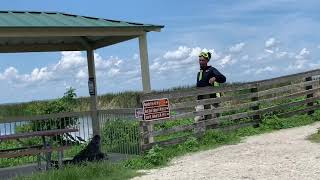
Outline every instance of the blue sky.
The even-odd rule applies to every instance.
[[[171,1],[167,0],[157,1],[144,0],[128,1],[119,0],[115,2],[93,0],[61,1],[35,0],[31,1],[23,0],[10,0],[1,3],[1,10],[18,10],[55,11],[119,20],[165,25],[161,33],[148,33],[148,39],[149,59],[151,75],[151,84],[153,89],[163,89],[186,85],[194,85],[196,74],[198,70],[197,55],[200,51],[205,50],[211,51],[214,55],[210,63],[227,76],[227,82],[239,82],[263,79],[315,69],[320,67],[320,36],[317,35],[320,29],[320,17],[319,13],[320,1],[312,0],[303,1],[283,0],[258,0],[254,1],[244,0],[235,1],[231,0],[219,1],[210,0],[194,1],[190,0],[178,1]],[[47,53],[0,54],[0,104],[36,100],[50,99],[62,96],[67,87],[73,86],[79,96],[88,96],[87,83],[86,56],[84,52],[56,52]],[[131,90],[142,90],[140,75],[138,40],[131,41],[100,49],[96,53],[97,63],[99,67],[97,70],[98,94]]]

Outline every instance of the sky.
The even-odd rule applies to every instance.
[[[245,82],[271,78],[320,68],[320,38],[318,34],[320,29],[320,16],[318,12],[320,1],[312,0],[301,1],[295,0],[226,0],[222,1],[214,0],[204,0],[200,1],[188,0],[168,0],[154,1],[142,0],[130,1],[118,0],[114,2],[97,0],[79,0],[75,1],[55,0],[12,0],[1,2],[1,10],[57,11],[72,14],[160,25],[165,25],[161,32],[152,32],[147,34],[151,84],[152,90],[166,89],[174,87],[196,85],[196,75],[199,70],[198,55],[200,51],[210,51],[213,55],[209,63],[227,77],[227,82]],[[89,96],[87,84],[87,65],[85,52],[52,52],[50,53],[22,53],[0,54],[0,104],[23,102],[51,99],[61,97],[68,87],[74,87],[78,96]],[[142,91],[138,38],[123,43],[99,49],[95,53],[98,94],[114,93],[132,90]]]

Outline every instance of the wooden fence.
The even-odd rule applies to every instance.
[[[298,114],[306,113],[311,114],[320,107],[318,103],[320,86],[319,84],[320,69],[315,70],[271,79],[233,85],[227,85],[213,88],[209,87],[159,93],[149,93],[142,96],[141,101],[153,99],[168,98],[170,102],[170,107],[173,113],[170,119],[150,121],[140,121],[141,141],[141,146],[143,150],[149,149],[156,144],[163,146],[177,144],[184,142],[191,135],[201,136],[206,129],[218,129],[229,130],[247,126],[258,126],[264,116],[274,114],[281,117],[287,117]],[[223,96],[215,98],[210,98],[198,100],[199,95],[208,95],[221,92]],[[204,105],[205,109],[200,111],[195,110],[196,105]],[[204,116],[207,117],[198,121],[193,120],[195,116]],[[218,107],[211,107],[210,105],[219,103]],[[167,126],[165,125],[172,122],[173,126]],[[212,118],[207,118],[209,114]],[[173,138],[169,137],[174,134]]]

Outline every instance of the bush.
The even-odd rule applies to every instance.
[[[127,153],[134,154],[138,154],[139,152],[139,138],[138,123],[139,122],[135,121],[117,119],[115,120],[109,120],[104,124],[102,132],[102,141],[103,147],[104,147],[110,152]]]
[[[188,140],[183,143],[183,146],[179,146],[179,148],[184,150],[185,151],[194,151],[198,149],[200,144],[199,143],[197,138],[195,137],[189,137]]]
[[[164,164],[166,161],[164,154],[161,151],[164,149],[162,148],[157,145],[156,145],[151,149],[150,149],[144,157],[144,158],[147,162],[153,164],[151,165],[156,165],[156,166]]]

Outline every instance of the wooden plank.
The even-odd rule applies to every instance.
[[[260,87],[265,86],[271,85],[274,84],[278,84],[282,83],[296,80],[301,78],[302,79],[306,77],[319,75],[320,73],[320,69],[316,69],[314,70],[308,71],[294,74],[283,76],[275,78],[264,80],[259,81],[255,81],[255,83],[258,83]]]
[[[68,112],[51,114],[43,115],[24,116],[23,116],[5,117],[1,119],[0,118],[0,123],[21,122],[24,121],[39,121],[43,120],[59,118],[74,117],[86,116],[90,116],[91,112],[92,111],[84,111],[82,112]]]
[[[8,135],[0,135],[0,140],[10,140],[15,139],[26,138],[36,136],[53,136],[61,134],[73,132],[77,132],[79,130],[77,129],[57,129],[55,130],[37,131],[26,133],[20,133]]]
[[[177,138],[164,141],[156,142],[155,142],[148,144],[142,145],[142,150],[144,151],[150,149],[155,145],[158,145],[162,147],[165,146],[167,146],[179,144],[186,141],[189,137],[190,136],[185,136]]]
[[[223,92],[239,90],[246,89],[255,88],[257,83],[258,85],[259,83],[259,87],[267,86],[273,84],[278,84],[286,82],[295,80],[299,78],[303,78],[305,77],[318,75],[320,74],[320,70],[316,68],[316,70],[309,71],[301,73],[294,74],[286,76],[279,77],[265,80],[251,82],[247,83],[243,83],[239,85],[229,85],[212,88],[212,87],[197,88],[182,92],[176,92],[176,91],[160,93],[154,94],[156,93],[148,93],[144,94],[141,98],[143,100],[153,99],[164,98],[169,98],[169,99],[185,97],[195,96],[207,94],[212,94],[218,92]]]
[[[190,97],[201,95],[214,94],[218,92],[223,92],[239,90],[245,89],[252,88],[256,86],[255,84],[246,84],[248,85],[234,86],[229,85],[227,86],[222,86],[211,88],[213,87],[207,87],[197,88],[181,92],[179,92],[175,91],[156,94],[152,93],[147,93],[141,96],[141,101],[152,99],[168,98],[169,99],[181,98]]]
[[[307,99],[315,96],[313,95],[315,94],[311,93],[306,95],[308,96],[306,97]],[[305,81],[309,82],[312,81],[312,77],[309,77],[305,78]],[[313,89],[313,86],[311,85],[305,87],[306,90]],[[314,103],[312,102],[310,103],[308,103],[307,106],[313,106]],[[314,111],[309,111],[308,114],[310,115],[314,113]]]
[[[195,127],[195,124],[192,124],[190,125],[176,126],[169,129],[162,130],[150,132],[144,133],[143,136],[145,138],[149,136],[156,136],[168,134],[184,131],[191,130]]]
[[[255,126],[259,124],[260,123],[256,121],[253,121],[249,122],[241,123],[229,126],[221,127],[217,127],[217,129],[219,129],[223,131],[229,132],[230,131],[234,131],[234,130],[250,126]]]
[[[292,98],[294,98],[309,94],[310,93],[316,92],[320,90],[320,86],[319,88],[313,89],[308,90],[300,92],[282,96],[266,99],[262,99],[258,101],[252,102],[229,106],[221,107],[210,110],[199,111],[199,112],[204,112],[210,114],[215,112],[220,113],[226,112],[229,111],[233,111],[244,108],[250,108],[259,104],[264,103],[272,103],[276,101]],[[200,114],[203,115],[202,113]],[[190,115],[189,113],[188,115]]]
[[[38,149],[43,147],[43,145],[34,145],[32,146],[19,147],[15,148],[5,149],[1,149],[0,152],[1,153],[12,151],[16,151],[20,150],[31,149],[35,148]]]
[[[221,107],[210,110],[199,111],[199,113],[202,112],[204,112],[200,114],[202,115],[216,113],[220,113],[228,111],[232,111],[243,108],[250,108],[259,104],[264,103],[272,103],[272,102],[286,99],[290,98],[294,98],[309,94],[310,93],[314,93],[319,91],[320,89],[320,87],[317,88],[291,94],[277,97],[266,99],[262,99],[258,101],[240,104],[237,104],[230,106]],[[191,117],[194,115],[199,115],[192,112],[188,112],[186,113],[185,113],[171,117],[174,119],[186,118]],[[214,98],[211,99],[214,101]],[[211,101],[206,101],[209,102]]]
[[[35,148],[31,149],[24,150],[20,151],[16,151],[10,152],[0,153],[0,158],[12,158],[26,156],[36,155],[42,153],[46,153],[56,151],[62,151],[67,149],[71,147],[72,146],[61,146],[59,147],[54,147],[38,149]]]
[[[279,114],[277,116],[282,118],[289,117],[293,116],[294,115],[302,114],[307,113],[307,112],[316,110],[320,109],[320,105],[319,104],[317,105],[311,106],[304,109],[296,110],[292,111]]]
[[[261,109],[254,111],[239,113],[231,115],[224,116],[203,121],[204,122],[206,126],[211,125],[217,124],[222,120],[227,120],[225,119],[232,120],[244,118],[251,117],[254,115],[257,115],[269,112],[276,110],[280,110],[288,108],[290,106],[297,106],[309,103],[310,102],[320,99],[320,97],[314,97],[302,101],[292,102],[275,106],[270,107]]]
[[[217,108],[213,109],[200,111],[196,112],[191,112],[185,113],[178,115],[172,117],[172,119],[178,119],[191,117],[196,116],[200,116],[208,114],[217,113],[221,113],[229,111],[234,111],[243,108],[250,108],[262,103],[271,103],[275,101],[283,100],[285,99],[299,97],[308,94],[308,93],[318,91],[320,88],[316,88],[318,89],[315,89],[304,91],[297,93],[287,95],[273,98],[267,99],[263,99],[258,101],[246,103],[241,104],[237,105],[222,107]]]
[[[225,117],[225,118],[236,119],[248,117],[254,115],[262,114],[265,113],[270,112],[276,110],[280,110],[285,109],[289,107],[303,105],[320,99],[320,97],[314,97],[312,98],[307,99],[300,101],[292,102],[283,104],[270,107],[261,109],[256,111],[250,112],[240,113],[232,115],[226,116]]]
[[[204,105],[208,104],[219,103],[227,101],[235,101],[248,99],[258,97],[269,95],[275,93],[279,93],[286,92],[293,89],[297,87],[303,87],[308,85],[312,85],[319,84],[319,81],[310,81],[308,82],[304,82],[297,84],[290,85],[277,88],[270,89],[268,90],[260,91],[256,93],[251,93],[243,94],[236,96],[225,96],[218,98],[214,98],[202,100],[190,101],[179,103],[172,104],[170,108],[173,110],[177,110],[187,108],[194,107],[198,105]],[[295,92],[298,90],[294,90],[291,92]]]
[[[319,81],[315,80],[313,81],[301,82],[301,83],[289,85],[276,88],[274,88],[262,91],[259,91],[259,96],[264,96],[269,95],[275,93],[277,93],[286,92],[290,90],[294,90],[295,93],[297,91],[296,88],[305,88],[303,87],[311,85],[315,85],[319,84]]]
[[[260,96],[251,98],[251,103],[256,105],[253,106],[251,105],[250,109],[254,111],[259,110],[260,108],[259,97]],[[256,115],[255,115],[252,117],[254,121],[260,121],[261,119],[261,118],[260,114]],[[253,88],[249,91],[251,91],[251,93],[258,93],[259,95],[258,88]]]
[[[112,109],[102,110],[98,110],[98,113],[101,114],[113,114],[117,115],[126,114],[135,115],[135,109],[133,108],[124,108],[120,109]]]
[[[297,106],[312,102],[316,100],[320,99],[320,97],[314,97],[305,100],[283,104],[266,108],[261,109],[259,110],[248,112],[239,113],[231,115],[223,116],[219,118],[217,118],[217,120],[224,119],[236,119],[250,117],[254,115],[257,115],[276,110],[280,110],[285,109],[289,106]],[[196,112],[191,112],[175,116],[171,117],[173,118],[162,120],[158,120],[147,122],[145,121],[141,123],[146,124],[155,124],[163,122],[168,121],[176,120],[182,118],[191,118],[197,115],[198,116],[199,116],[212,113],[220,113],[224,111],[224,109],[222,108],[216,108],[216,109],[200,111]]]

